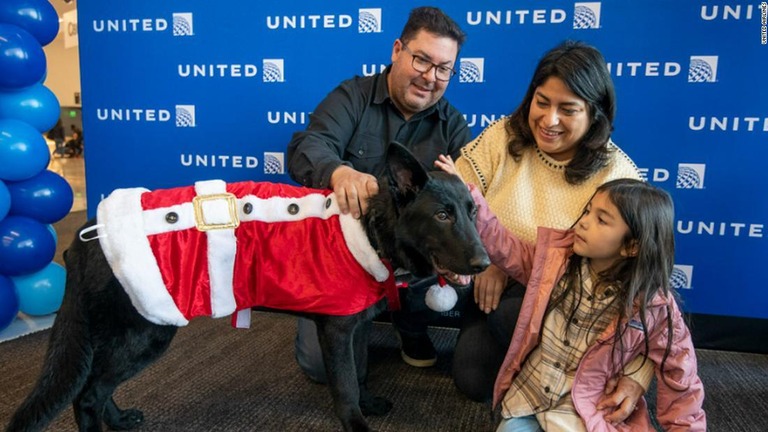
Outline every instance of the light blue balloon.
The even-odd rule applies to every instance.
[[[53,237],[44,224],[26,217],[9,215],[0,221],[0,273],[9,276],[17,276],[35,272],[43,268],[52,261],[56,251],[56,245]]]
[[[46,224],[57,222],[66,216],[71,210],[74,197],[72,189],[66,180],[58,174],[48,170],[44,170],[36,176],[29,179],[17,182],[7,182],[6,185],[11,197],[10,215],[25,216]]]
[[[10,201],[11,199],[10,194],[4,182],[0,179],[0,220],[5,218],[9,212],[10,206]]]
[[[55,312],[59,310],[63,300],[66,277],[66,271],[62,266],[55,262],[51,262],[44,268],[34,273],[21,276],[11,277],[15,288],[15,292],[19,303],[19,310],[26,314],[34,316],[47,315]]]
[[[19,89],[39,82],[45,73],[46,67],[46,57],[41,45],[29,32],[18,26],[0,22],[0,71],[0,89]]]
[[[0,92],[0,119],[15,119],[23,121],[29,124],[42,133],[52,128],[60,117],[60,105],[55,95],[46,87],[41,84],[35,84],[17,91]]]
[[[18,314],[19,308],[18,296],[16,295],[14,286],[11,279],[0,274],[0,331],[1,331],[10,325]]]
[[[29,124],[15,119],[1,119],[0,124],[0,170],[0,179],[5,180],[18,181],[31,178],[43,171],[48,165],[50,161],[50,155],[47,143],[40,132]]]
[[[0,22],[12,24],[23,28],[34,36],[40,45],[45,46],[55,39],[59,29],[58,15],[51,2],[44,0],[4,0],[0,2]]]

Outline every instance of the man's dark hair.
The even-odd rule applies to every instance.
[[[467,37],[455,21],[438,8],[425,6],[416,8],[412,10],[400,36],[400,39],[403,43],[407,43],[415,38],[417,34],[421,29],[442,37],[447,37],[456,41],[459,51]]]

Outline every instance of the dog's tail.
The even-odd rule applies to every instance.
[[[88,326],[88,318],[82,311],[87,310],[77,303],[83,298],[77,294],[82,286],[82,278],[86,264],[86,245],[76,239],[65,255],[67,273],[64,299],[53,326],[41,374],[34,388],[13,416],[7,428],[8,432],[40,431],[61,412],[71,402],[84,386],[91,368],[93,353]],[[82,249],[77,253],[71,253],[74,248]]]

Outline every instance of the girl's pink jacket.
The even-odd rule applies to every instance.
[[[535,245],[524,243],[507,231],[490,211],[486,201],[475,188],[471,187],[472,195],[479,207],[477,227],[492,262],[513,278],[528,286],[510,346],[496,380],[494,391],[494,408],[501,401],[527,356],[539,343],[545,312],[553,289],[561,278],[572,251],[573,231],[539,228]],[[674,300],[658,294],[648,306],[646,320],[649,342],[648,359],[656,364],[657,390],[656,412],[659,423],[666,431],[706,431],[706,417],[702,407],[704,396],[703,385],[697,374],[697,362],[689,331]],[[637,410],[623,423],[615,427],[604,420],[605,412],[596,410],[596,406],[603,394],[607,382],[611,377],[612,342],[618,323],[614,322],[605,330],[596,343],[587,350],[578,367],[572,389],[572,398],[576,409],[589,431],[654,431],[644,398],[638,402]],[[624,352],[615,351],[616,365],[624,365],[645,352],[644,338],[640,319],[637,314],[629,321],[629,327],[623,336]],[[669,313],[673,318],[673,336],[671,351],[665,362],[663,373],[660,368],[668,338],[666,319]]]

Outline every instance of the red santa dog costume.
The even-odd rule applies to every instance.
[[[195,186],[152,191],[142,188],[118,189],[100,203],[97,211],[98,237],[105,256],[113,272],[128,294],[134,306],[146,318],[155,324],[183,326],[195,316],[221,317],[237,312],[233,323],[240,327],[248,326],[251,307],[260,306],[284,310],[332,315],[350,315],[366,309],[388,294],[391,301],[397,298],[392,272],[378,257],[358,220],[341,214],[332,191],[311,189],[281,184],[246,182],[227,184],[220,180],[196,182]]]

